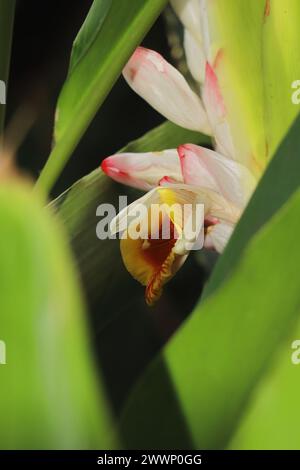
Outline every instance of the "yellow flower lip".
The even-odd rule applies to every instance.
[[[170,220],[171,233],[169,239],[155,238],[141,239],[133,239],[127,236],[122,238],[121,243],[121,252],[124,263],[127,269],[135,279],[139,281],[142,285],[146,286],[145,298],[148,305],[152,305],[158,300],[161,295],[163,286],[174,274],[173,265],[177,256],[173,249],[176,243],[175,230],[174,226]]]

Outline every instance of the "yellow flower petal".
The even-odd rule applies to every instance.
[[[142,285],[146,286],[146,291],[145,295],[147,303],[151,305],[160,297],[164,284],[174,275],[176,271],[173,266],[176,260],[179,256],[174,253],[173,249],[177,241],[174,235],[174,228],[172,229],[170,239],[133,239],[129,237],[127,232],[121,240],[120,248],[123,260],[126,268],[135,279],[139,281]]]

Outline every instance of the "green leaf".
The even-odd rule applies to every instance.
[[[0,188],[0,216],[1,222],[0,245],[0,257],[1,261],[0,278],[1,293],[0,298],[0,339],[6,343],[6,365],[0,365],[0,411],[1,417],[0,444],[3,449],[21,449],[106,448],[115,445],[110,429],[109,411],[100,386],[96,378],[88,340],[85,318],[86,314],[80,294],[80,288],[63,232],[52,214],[33,199],[31,192],[22,188],[2,184]]]
[[[292,354],[295,353],[299,361],[299,353],[292,346],[295,340],[299,341],[300,337],[299,321],[298,326],[281,347],[273,361],[271,369],[261,382],[248,406],[244,417],[237,431],[231,440],[229,448],[238,449],[294,449],[298,450],[300,446],[299,423],[300,419],[299,400],[300,378],[300,365],[292,362]]]
[[[167,345],[162,353],[144,375],[130,397],[121,422],[121,432],[128,448],[223,448],[236,426],[251,391],[269,364],[275,351],[298,318],[300,297],[297,273],[300,259],[296,234],[300,228],[300,221],[295,215],[300,211],[300,191],[286,205],[249,243],[230,277],[219,291],[198,307],[184,325]]]
[[[211,45],[210,54],[215,65],[220,85],[224,97],[238,158],[259,175],[273,155],[299,112],[299,106],[292,103],[292,83],[300,77],[300,51],[296,46],[299,35],[298,23],[300,15],[300,3],[296,0],[286,2],[254,0],[248,3],[243,0],[219,0],[215,2],[209,2],[207,11]]]
[[[69,75],[70,76],[76,66],[77,66],[81,59],[83,59],[93,45],[94,41],[97,41],[97,36],[100,32],[103,24],[108,13],[112,5],[112,0],[94,0],[86,19],[81,28],[73,44],[73,46],[70,60]]]
[[[15,0],[0,0],[0,80],[5,82],[6,88],[7,91],[7,84],[11,50],[12,35],[14,18],[15,6]],[[0,103],[0,137],[3,131],[5,115],[5,105]]]
[[[55,128],[55,146],[38,180],[38,185],[46,190],[50,189],[59,175],[75,147],[120,74],[125,64],[136,47],[141,41],[167,2],[167,0],[113,0],[110,8],[98,1],[94,5],[85,24],[80,32],[79,38],[75,42],[75,51],[72,56],[71,72],[66,81],[58,101]]]

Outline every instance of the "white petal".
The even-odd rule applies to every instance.
[[[184,45],[187,62],[190,71],[196,81],[200,82],[204,82],[205,76],[205,72],[206,60],[203,49],[200,42],[194,38],[194,36],[188,31],[190,30],[185,29],[184,34]]]
[[[183,182],[179,158],[176,150],[166,150],[161,152],[135,153],[116,154],[107,158],[102,162],[101,167],[106,174],[116,181],[133,187],[147,191],[157,186],[162,178],[167,177],[177,182]]]
[[[217,252],[222,253],[227,243],[231,236],[234,229],[234,225],[223,222],[221,222],[210,228],[209,233],[206,235],[205,240],[204,247],[208,249],[214,248]]]
[[[147,208],[150,204],[154,203],[158,203],[159,199],[159,195],[157,193],[157,188],[154,188],[143,196],[132,203],[120,211],[118,215],[111,221],[110,226],[110,233],[113,235],[117,233],[122,232],[127,229],[133,217],[137,216],[137,212],[142,208]]]
[[[227,112],[219,86],[217,77],[213,69],[207,61],[205,75],[205,82],[203,92],[203,100],[208,116],[210,124],[213,130],[213,134],[215,138],[217,150],[224,155],[232,159],[236,159],[235,150],[229,124],[227,118]]]
[[[198,146],[189,144],[178,147],[183,177],[185,183],[208,188],[222,195],[223,197],[239,207],[244,208],[257,183],[255,178],[245,166],[214,151]]]
[[[123,71],[124,77],[133,90],[146,100],[151,106],[171,121],[182,127],[192,130],[210,134],[210,127],[208,123],[207,116],[200,99],[191,89],[182,75],[159,54],[154,51],[143,48],[138,48],[133,55]]]
[[[202,200],[201,196],[197,195],[194,199],[192,203],[187,206],[184,206],[183,215],[183,229],[180,233],[180,237],[177,241],[173,249],[176,254],[183,255],[191,251],[202,249],[204,244],[204,221],[205,205]]]
[[[200,8],[201,27],[203,48],[205,53],[206,58],[209,62],[211,59],[211,55],[212,43],[210,35],[210,31],[208,17],[208,7],[207,2],[211,0],[198,0]]]
[[[167,184],[161,189],[169,187],[172,191],[177,202],[181,204],[192,204],[196,201],[204,204],[205,217],[206,216],[219,219],[235,224],[241,215],[241,209],[217,192],[208,188],[187,184],[173,184],[167,185]]]
[[[171,4],[183,25],[187,28],[194,37],[201,41],[201,14],[199,0],[171,0]]]

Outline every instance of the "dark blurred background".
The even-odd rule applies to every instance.
[[[51,147],[54,114],[56,102],[67,73],[72,43],[92,3],[92,0],[66,0],[62,1],[44,0],[18,0],[17,5],[8,96],[8,119],[14,115],[20,106],[33,106],[37,114],[35,122],[19,152],[19,163],[36,177],[43,166],[49,154]],[[131,140],[143,134],[148,130],[163,121],[163,118],[135,94],[130,89],[124,80],[120,78],[90,126],[72,157],[53,191],[53,195],[58,195],[75,181],[100,165],[102,158],[113,153]],[[144,45],[157,50],[169,58],[169,51],[166,37],[164,20],[160,17],[145,39]]]
[[[7,122],[14,118],[19,109],[31,110],[36,117],[18,152],[18,163],[36,179],[49,154],[51,147],[53,124],[56,102],[67,73],[72,43],[91,5],[93,0],[66,0],[57,2],[53,0],[17,0],[11,67],[8,93]],[[127,294],[130,298],[126,308],[104,327],[101,323],[103,318],[103,310],[113,310],[112,304],[122,293],[113,293],[108,299],[108,307],[100,297],[100,302],[91,302],[86,288],[85,292],[89,308],[93,337],[97,356],[115,411],[119,411],[133,383],[156,353],[190,313],[200,295],[204,282],[208,275],[210,262],[201,253],[202,261],[192,255],[165,290],[164,296],[153,310],[146,307],[143,297],[143,289],[125,272],[129,288]],[[53,196],[59,195],[74,182],[99,166],[104,157],[112,154],[126,144],[165,120],[133,92],[121,77],[94,119],[62,174],[53,191]],[[160,17],[149,32],[143,43],[147,47],[157,50],[171,61],[167,39],[165,17]],[[125,270],[120,259],[117,270]],[[77,250],[73,247],[76,255],[81,251],[81,246]]]

